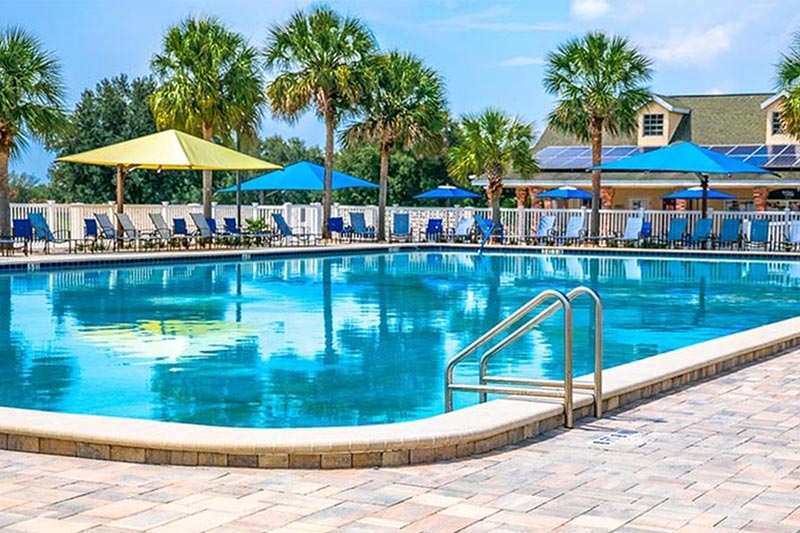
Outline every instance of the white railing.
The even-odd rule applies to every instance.
[[[22,219],[34,212],[43,213],[52,230],[69,231],[73,239],[81,239],[85,231],[84,219],[92,219],[96,213],[105,213],[113,218],[115,207],[113,202],[98,204],[59,204],[50,201],[36,204],[11,204],[12,219]],[[555,215],[557,234],[564,230],[570,217],[581,214],[585,217],[585,228],[591,227],[591,212],[587,209],[539,209],[503,208],[500,212],[507,242],[512,244],[524,242],[526,237],[533,234],[541,217],[547,215]],[[241,206],[241,223],[248,219],[262,219],[273,226],[272,214],[280,213],[294,230],[316,233],[321,233],[323,207],[319,204],[299,205],[286,203],[281,205],[266,205],[250,204]],[[683,217],[689,220],[689,232],[701,215],[698,211],[624,210],[600,210],[600,235],[622,234],[628,218],[640,216],[650,223],[652,236],[666,235],[672,218]],[[415,238],[423,235],[429,219],[441,219],[445,229],[454,229],[461,218],[471,218],[478,214],[485,217],[491,216],[489,208],[459,207],[422,207],[388,206],[387,211],[387,232],[392,232],[394,213],[409,213],[410,228]],[[750,221],[757,219],[770,220],[770,242],[775,248],[785,241],[791,221],[800,221],[800,211],[709,211],[708,216],[713,222],[713,233],[719,234],[724,218],[738,218],[742,220],[742,235],[749,235]],[[190,214],[202,212],[201,204],[174,204],[164,203],[147,205],[126,205],[125,210],[137,228],[145,230],[153,229],[149,213],[160,213],[171,226],[175,218],[185,219],[191,228]],[[364,213],[367,225],[377,226],[378,206],[356,206],[333,204],[331,216],[343,218],[345,224],[350,224],[350,213],[358,212]],[[214,205],[211,212],[221,227],[223,218],[236,218],[236,205]]]

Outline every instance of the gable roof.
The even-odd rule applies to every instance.
[[[671,96],[659,95],[658,99],[681,111],[689,109],[689,114],[684,115],[670,142],[683,140],[706,145],[764,144],[766,112],[760,107],[764,101],[774,96],[774,93],[754,93],[748,94],[714,95],[685,95]],[[568,134],[561,133],[548,126],[536,144],[535,152],[547,146],[570,146],[587,144]],[[637,135],[635,131],[627,135],[604,136],[604,145],[637,145]]]

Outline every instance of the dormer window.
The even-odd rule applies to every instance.
[[[659,114],[643,114],[642,133],[642,137],[657,136],[663,136],[664,132],[664,114],[659,113]]]
[[[780,112],[774,111],[771,114],[771,134],[776,135],[785,134],[784,124],[783,123]]]

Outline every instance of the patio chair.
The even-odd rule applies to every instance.
[[[584,226],[585,222],[585,217],[582,215],[572,215],[568,221],[564,233],[555,237],[555,243],[563,245],[576,242],[580,242],[585,236]]]
[[[408,213],[395,213],[393,216],[392,230],[390,236],[390,241],[402,241],[409,242],[412,240],[412,236],[410,228],[409,215]]]
[[[135,226],[127,213],[116,213],[116,217],[122,229],[122,239],[133,242],[135,247],[139,247],[143,243],[152,243],[158,241],[160,238],[152,232],[138,230]]]
[[[474,237],[474,230],[475,222],[474,218],[463,218],[458,223],[453,231],[450,240],[454,242],[472,242]]]
[[[800,242],[800,221],[791,221],[788,233],[785,240],[784,245],[787,251],[796,250]]]
[[[172,221],[173,223],[172,232],[174,236],[190,237],[188,230],[187,223],[184,218],[173,218]]]
[[[29,246],[33,238],[33,230],[29,219],[14,219],[12,222],[12,235],[9,237],[0,237],[0,249],[3,255],[13,255],[14,251],[21,250],[27,256],[29,252]]]
[[[749,238],[746,242],[747,246],[758,248],[763,247],[765,251],[769,249],[769,220],[763,219],[756,219],[751,221]]]
[[[442,219],[432,218],[428,220],[427,225],[424,231],[424,235],[419,239],[429,242],[437,242],[444,239],[444,234],[443,223]]]
[[[44,252],[48,253],[50,244],[67,243],[68,247],[68,252],[72,252],[71,241],[71,236],[69,230],[52,231],[42,213],[29,213],[28,218],[30,222],[32,230],[32,241],[40,240],[44,242]]]
[[[498,238],[499,243],[504,243],[504,229],[501,223],[495,224],[492,220],[483,218],[482,216],[476,214],[475,219],[476,225],[482,237],[481,250],[489,240],[494,236]]]
[[[319,238],[313,234],[305,233],[294,233],[284,218],[282,214],[273,212],[272,217],[278,229],[277,238],[290,245],[292,241],[306,245],[310,244],[312,239],[316,242]]]
[[[626,222],[625,230],[621,236],[612,238],[609,240],[615,245],[638,245],[642,239],[643,222],[644,222],[642,217],[629,217]]]
[[[351,224],[352,234],[353,237],[363,240],[375,240],[376,236],[374,228],[366,225],[364,213],[352,212],[349,215]]]
[[[352,237],[352,233],[350,228],[344,225],[344,221],[342,217],[330,217],[328,220],[328,229],[333,239],[333,235],[335,232],[337,236],[335,240],[342,241],[345,237],[350,238]]]
[[[720,235],[716,242],[718,249],[727,246],[741,248],[741,236],[740,232],[741,224],[741,219],[737,218],[728,218],[723,220]]]
[[[224,227],[223,232],[226,234],[236,236],[243,236],[244,234],[237,226],[236,219],[232,217],[224,217],[223,219]]]
[[[537,227],[534,234],[528,236],[526,240],[528,244],[553,244],[555,235],[554,226],[557,218],[553,215],[544,215],[539,219]]]
[[[671,218],[667,233],[663,237],[655,239],[659,244],[664,244],[668,247],[672,247],[683,244],[686,240],[687,234],[688,219],[683,217]]]
[[[99,227],[98,237],[101,239],[117,240],[117,231],[109,216],[103,213],[94,213],[95,220],[96,220]]]
[[[197,245],[214,244],[215,240],[215,235],[208,223],[208,219],[200,213],[190,213],[190,217],[196,228],[194,234],[196,238],[195,241]]]
[[[188,236],[174,234],[169,228],[163,216],[159,213],[149,213],[149,217],[154,225],[155,230],[152,234],[164,243],[165,243],[171,246],[176,245],[181,245],[188,248]]]
[[[696,221],[694,229],[688,241],[689,245],[694,247],[703,248],[710,241],[713,222],[711,218],[701,218]]]

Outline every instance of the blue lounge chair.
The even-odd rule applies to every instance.
[[[332,238],[334,233],[338,234],[337,240],[341,241],[346,237],[351,239],[352,235],[350,228],[344,225],[344,221],[342,217],[332,217],[328,219],[328,229],[332,236]]]
[[[29,219],[14,219],[12,222],[12,234],[11,238],[0,238],[0,243],[2,243],[2,250],[4,254],[8,253],[13,254],[14,250],[21,249],[25,255],[28,255],[30,244],[33,239],[33,230]]]
[[[784,244],[787,250],[796,250],[800,243],[800,221],[791,221],[789,228],[788,233]]]
[[[368,226],[366,224],[364,213],[356,212],[351,212],[349,214],[352,232],[353,237],[363,240],[374,240],[376,236],[374,227]]]
[[[293,241],[299,244],[310,244],[312,239],[316,241],[319,237],[308,233],[294,233],[284,218],[282,214],[273,212],[272,217],[278,229],[277,237],[285,243],[290,245]]]
[[[215,219],[211,217],[204,217],[206,218],[206,222],[213,236],[214,235],[220,235],[221,233],[218,228],[217,223]]]
[[[711,233],[713,222],[711,218],[701,218],[696,221],[694,229],[690,237],[688,242],[690,246],[705,247],[706,243],[711,239]]]
[[[630,244],[634,245],[638,245],[642,238],[643,222],[644,222],[642,217],[629,217],[626,222],[624,233],[620,237],[612,238],[612,242],[616,245],[626,245]]]
[[[501,223],[495,224],[493,220],[486,219],[476,214],[475,217],[476,225],[482,237],[482,241],[480,247],[481,251],[484,247],[493,236],[498,238],[501,245],[504,241],[504,229]]]
[[[424,240],[430,242],[436,242],[441,240],[444,238],[444,234],[443,223],[442,219],[429,219],[426,227],[424,233]]]
[[[184,247],[188,247],[188,236],[184,235],[178,235],[171,231],[162,215],[159,213],[149,213],[149,217],[153,223],[155,230],[153,234],[156,238],[169,245],[183,245]]]
[[[390,241],[406,241],[410,242],[412,240],[412,236],[410,228],[409,217],[409,213],[394,213],[393,218],[392,231],[390,237]]]
[[[727,246],[739,248],[741,247],[741,234],[740,236],[741,220],[738,218],[730,218],[722,220],[722,226],[720,235],[716,245],[720,248]]]
[[[751,221],[750,231],[750,235],[747,241],[748,246],[757,247],[763,247],[766,251],[769,247],[769,220],[761,219],[756,219]]]
[[[71,237],[69,231],[65,230],[52,232],[42,213],[29,213],[28,218],[32,228],[32,241],[40,240],[44,242],[44,251],[46,254],[49,250],[49,245],[59,243],[68,243],[68,252],[72,252],[71,243]]]
[[[556,243],[561,244],[567,244],[580,241],[585,235],[584,229],[585,219],[584,215],[574,215],[569,218],[565,231],[561,236],[556,236]]]
[[[183,218],[173,218],[173,227],[172,229],[173,235],[178,236],[189,237],[189,234],[186,220]]]
[[[527,242],[533,244],[542,244],[543,241],[546,245],[548,242],[552,243],[554,239],[554,228],[556,217],[552,215],[545,215],[539,219],[536,231],[533,235],[528,236]]]
[[[473,242],[474,228],[475,222],[473,218],[463,218],[457,224],[451,236],[451,240],[454,242]]]
[[[236,219],[232,217],[223,217],[224,229],[224,233],[229,235],[236,236],[242,236],[243,234],[238,228],[236,223]]]
[[[683,244],[686,239],[688,220],[687,218],[680,217],[680,218],[671,218],[667,234],[662,238],[657,240],[660,243],[664,243],[669,247]]]
[[[99,237],[98,228],[96,220],[91,218],[85,218],[84,221],[84,240],[89,240],[96,241]]]

